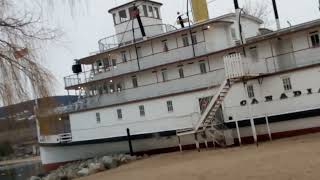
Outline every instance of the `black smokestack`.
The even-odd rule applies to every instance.
[[[136,17],[141,31],[142,37],[145,37],[146,35],[144,27],[140,16],[139,10],[135,5],[134,10],[134,12]]]
[[[277,7],[276,0],[272,0],[273,6],[275,17],[277,19],[279,19],[278,11]]]
[[[239,9],[239,7],[238,0],[234,0],[234,3],[235,9]]]

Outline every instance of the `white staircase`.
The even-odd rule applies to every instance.
[[[243,59],[240,53],[235,54],[224,56],[225,75],[226,79],[222,82],[220,88],[214,96],[204,112],[201,116],[200,119],[196,122],[192,128],[182,129],[175,131],[179,139],[179,146],[182,151],[182,146],[180,143],[180,136],[190,135],[195,134],[193,135],[201,134],[205,137],[211,137],[214,143],[219,145],[223,147],[235,144],[234,143],[234,139],[232,135],[232,130],[230,130],[224,125],[224,120],[216,117],[217,112],[221,106],[231,87],[235,82],[241,80],[242,78],[246,78],[251,76],[248,71],[247,64],[247,60]],[[198,149],[199,147],[199,143],[197,140],[197,136],[195,138],[196,143]]]

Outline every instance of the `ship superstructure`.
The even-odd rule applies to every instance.
[[[39,139],[43,163],[49,167],[54,167],[59,164],[100,155],[119,153],[135,153],[182,150],[193,146],[199,148],[201,144],[208,146],[216,145],[223,146],[233,145],[252,140],[256,142],[262,140],[319,130],[320,100],[319,64],[320,46],[319,34],[320,19],[275,31],[261,28],[263,21],[253,16],[241,14],[236,3],[236,12],[211,19],[195,22],[190,25],[186,23],[184,28],[162,24],[161,3],[152,1],[136,0],[111,9],[109,12],[113,17],[116,35],[105,38],[99,41],[100,52],[78,60],[73,69],[75,74],[64,78],[66,89],[76,91],[81,100],[69,106],[54,111],[62,116],[57,119],[64,122],[70,127],[63,132],[53,134],[45,131],[48,127],[45,116],[39,119]]]

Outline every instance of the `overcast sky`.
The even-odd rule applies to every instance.
[[[56,95],[63,95],[67,93],[64,89],[63,77],[72,74],[71,68],[74,59],[81,58],[87,56],[92,52],[98,51],[98,40],[110,35],[114,34],[112,16],[108,13],[108,9],[129,1],[127,0],[88,0],[86,6],[78,7],[72,18],[70,15],[69,8],[65,5],[61,4],[50,14],[49,19],[51,24],[61,29],[64,33],[62,40],[57,43],[50,45],[44,49],[46,57],[45,62],[46,66],[52,71],[58,81],[56,85]],[[319,18],[320,14],[318,6],[318,0],[277,0],[280,17],[282,26],[288,26],[287,21],[289,21],[292,25]],[[164,4],[161,10],[163,19],[165,23],[173,24],[175,21],[177,11],[184,12],[186,11],[186,4],[187,0],[155,0],[163,3]],[[210,19],[211,18],[233,11],[233,0],[217,0],[209,4]],[[272,10],[271,4],[272,0],[264,0],[262,1],[269,1],[270,10]],[[241,7],[245,1],[245,0],[239,0]],[[258,2],[262,0],[247,0],[248,1]],[[274,23],[271,23],[270,27],[274,27]],[[270,16],[273,20],[273,15],[271,12]]]

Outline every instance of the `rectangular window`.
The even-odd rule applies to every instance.
[[[162,71],[161,69],[162,77],[164,82],[167,81],[168,81],[168,76],[167,69],[163,69]]]
[[[250,52],[249,50],[250,54],[250,55],[252,59],[254,62],[258,62],[258,50],[256,46],[251,47],[249,48]]]
[[[145,5],[143,5],[143,10],[145,18],[146,17],[148,17],[148,13],[147,6]]]
[[[310,35],[312,46],[312,47],[316,47],[320,46],[320,43],[319,32],[317,31],[313,32],[311,32]]]
[[[101,123],[101,119],[99,111],[97,114],[96,112],[96,121],[99,125]]]
[[[121,54],[122,60],[123,62],[127,62],[127,60],[126,51],[122,51]]]
[[[173,112],[174,111],[173,106],[173,105],[172,101],[167,101],[167,106],[168,112]]]
[[[106,69],[110,67],[110,64],[108,59],[104,59],[103,62],[104,66]]]
[[[112,59],[112,66],[116,67],[117,65],[117,60],[116,59]]]
[[[122,119],[123,118],[122,114],[122,110],[121,109],[117,109],[117,113],[118,119]]]
[[[134,8],[132,7],[129,8],[129,13],[131,21],[133,18],[134,20]]]
[[[117,25],[116,16],[116,14],[113,14],[113,20],[115,25]]]
[[[192,37],[191,41],[192,39],[192,44],[197,44],[198,43],[197,40],[197,34],[196,33],[192,33],[191,39]]]
[[[121,92],[122,91],[122,87],[121,83],[118,83],[117,86],[117,92]]]
[[[292,90],[292,86],[290,77],[286,77],[282,79],[283,82],[283,86],[285,91],[289,91]]]
[[[128,21],[127,20],[127,14],[126,10],[122,10],[120,11],[119,12],[120,22]]]
[[[236,32],[235,28],[231,28],[231,35],[234,41],[235,39],[236,41]]]
[[[153,8],[152,6],[147,7],[149,8],[150,17],[154,17],[154,13]]]
[[[140,116],[145,116],[145,109],[143,105],[141,105],[140,107],[139,105]]]
[[[162,43],[163,47],[163,51],[166,52],[169,50],[168,47],[167,40],[163,40]]]
[[[154,7],[154,11],[155,11],[156,18],[160,19],[159,9],[156,7]]]
[[[205,62],[200,62],[199,65],[201,74],[203,74],[207,73],[206,64]]]
[[[184,72],[183,67],[180,67],[179,70],[179,76],[180,78],[184,78]]]
[[[141,47],[137,47],[137,57],[140,58],[142,57],[142,48]]]
[[[137,76],[132,76],[132,80],[133,88],[137,88],[138,87],[138,83]]]
[[[254,98],[255,96],[254,92],[254,88],[253,85],[248,85],[247,88],[248,97],[250,98]]]
[[[189,46],[189,40],[187,35],[183,35],[182,38],[184,48],[185,47]]]

